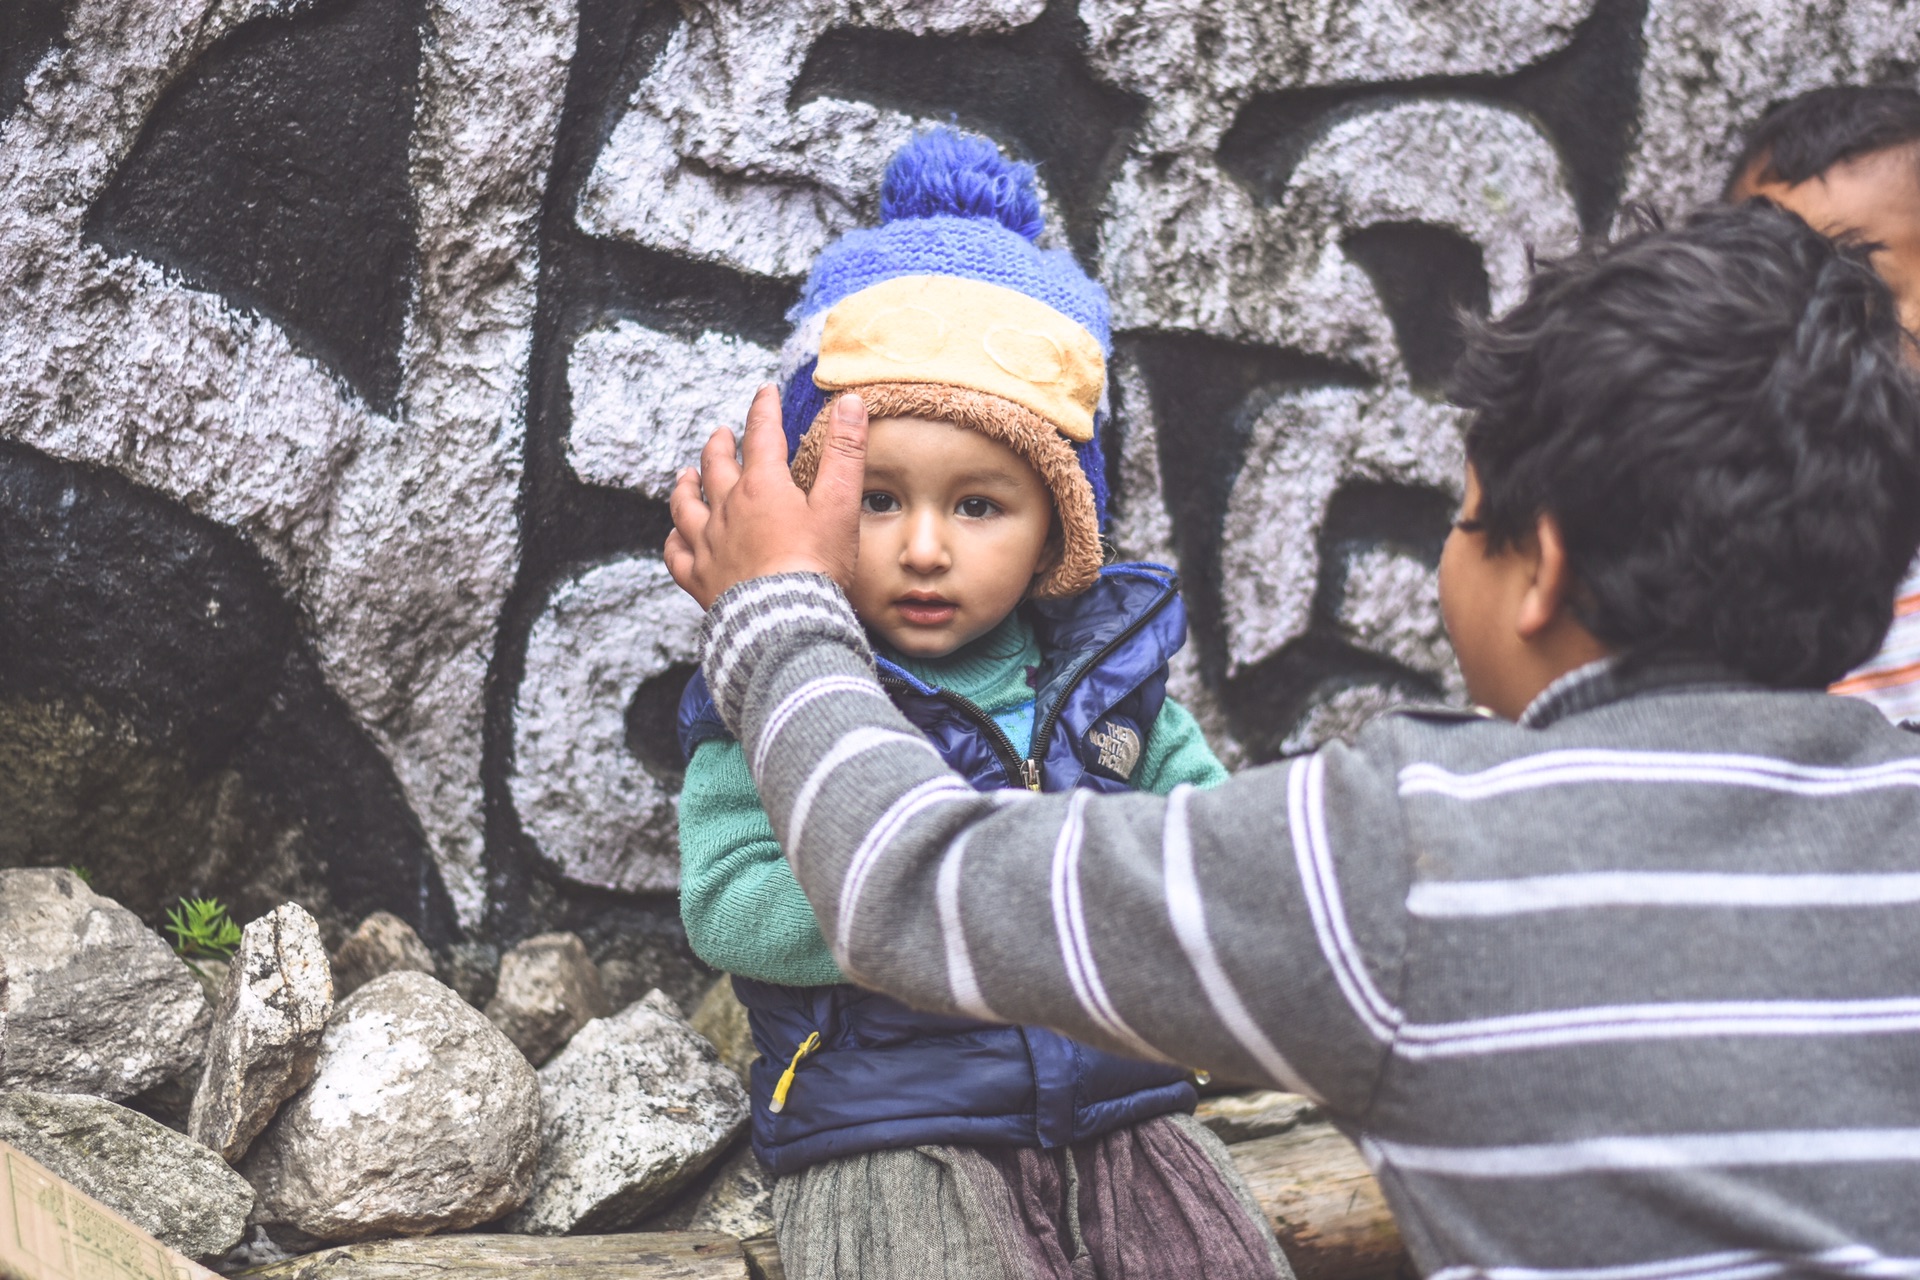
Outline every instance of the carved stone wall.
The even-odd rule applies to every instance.
[[[675,887],[673,703],[691,665],[697,616],[658,566],[670,477],[774,369],[785,310],[817,249],[870,215],[885,157],[920,124],[955,119],[1038,163],[1053,221],[1116,301],[1116,547],[1181,566],[1196,627],[1176,681],[1234,762],[1256,762],[1337,734],[1393,698],[1459,696],[1430,573],[1458,480],[1457,418],[1436,395],[1456,348],[1455,309],[1504,306],[1522,285],[1529,245],[1549,254],[1608,224],[1624,196],[1679,206],[1714,195],[1742,125],[1772,100],[1822,83],[1913,79],[1920,60],[1920,0],[1508,0],[1464,6],[1388,0],[14,0],[0,16],[0,822],[0,863],[78,864],[108,873],[107,891],[150,913],[185,890],[222,891],[249,912],[298,895],[332,927],[381,906],[435,938],[519,935],[549,918],[625,910]]]

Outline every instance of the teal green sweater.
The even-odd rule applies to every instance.
[[[846,981],[831,957],[810,906],[792,874],[755,789],[741,746],[733,740],[711,740],[698,747],[690,763],[680,800],[681,912],[693,949],[704,961],[722,971],[789,986],[818,986]],[[1035,697],[1026,673],[1042,659],[1033,631],[1016,612],[995,629],[942,660],[924,663],[887,655],[919,679],[967,697],[998,723],[1022,753],[1030,747]],[[1168,698],[1149,732],[1137,777],[1140,790],[1163,795],[1181,783],[1212,788],[1228,778],[1190,713]]]

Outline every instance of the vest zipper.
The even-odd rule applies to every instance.
[[[1018,779],[1029,791],[1042,791],[1041,767],[1047,744],[1070,694],[1107,655],[1126,642],[1169,604],[1177,592],[1177,583],[1138,617],[1099,649],[1077,669],[1034,733],[1028,756],[1022,759],[1003,729],[971,700],[943,688],[934,689],[935,696],[969,716],[986,732],[990,745],[1011,777]],[[882,677],[882,686],[892,690],[914,691],[912,686],[896,677]]]
[[[971,718],[986,734],[990,746],[1010,776],[1019,780],[1031,790],[1039,790],[1036,765],[1029,778],[1028,766],[1031,762],[1022,759],[1004,730],[975,703],[963,696],[943,688],[935,688],[934,695]],[[883,686],[891,690],[914,691],[913,687],[895,677],[887,677],[882,680]]]

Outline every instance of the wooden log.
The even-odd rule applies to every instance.
[[[738,1240],[714,1232],[644,1232],[614,1235],[561,1237],[493,1234],[468,1234],[397,1239],[340,1246],[286,1261],[251,1268],[234,1274],[264,1280],[433,1280],[466,1276],[476,1280],[665,1280],[750,1280],[746,1257]]]
[[[1329,1124],[1305,1124],[1282,1134],[1231,1145],[1229,1151],[1269,1219],[1300,1280],[1384,1280],[1410,1270],[1401,1238],[1379,1187],[1355,1146]]]
[[[0,1280],[71,1280],[75,1277],[98,1277],[102,1280],[217,1280],[214,1273],[186,1259],[13,1147],[0,1142]]]
[[[1229,1145],[1272,1136],[1324,1120],[1324,1115],[1319,1106],[1302,1095],[1274,1091],[1259,1090],[1205,1097],[1198,1104],[1194,1117]]]
[[[758,1237],[744,1241],[742,1247],[746,1255],[751,1280],[785,1280],[784,1268],[775,1238],[771,1235]]]

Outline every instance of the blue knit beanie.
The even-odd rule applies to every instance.
[[[1045,224],[1031,166],[1006,159],[989,140],[942,127],[918,135],[895,154],[883,176],[879,226],[847,233],[820,254],[788,319],[795,325],[781,360],[783,422],[797,477],[809,484],[818,452],[801,446],[836,393],[858,389],[878,416],[935,416],[984,430],[1024,453],[1048,483],[1079,565],[1039,594],[1068,594],[1089,584],[1098,566],[1098,536],[1105,526],[1108,494],[1100,436],[1108,413],[1104,366],[1111,348],[1107,294],[1066,251],[1038,248]],[[926,408],[944,386],[965,410],[942,412]],[[829,359],[822,375],[823,334]]]

